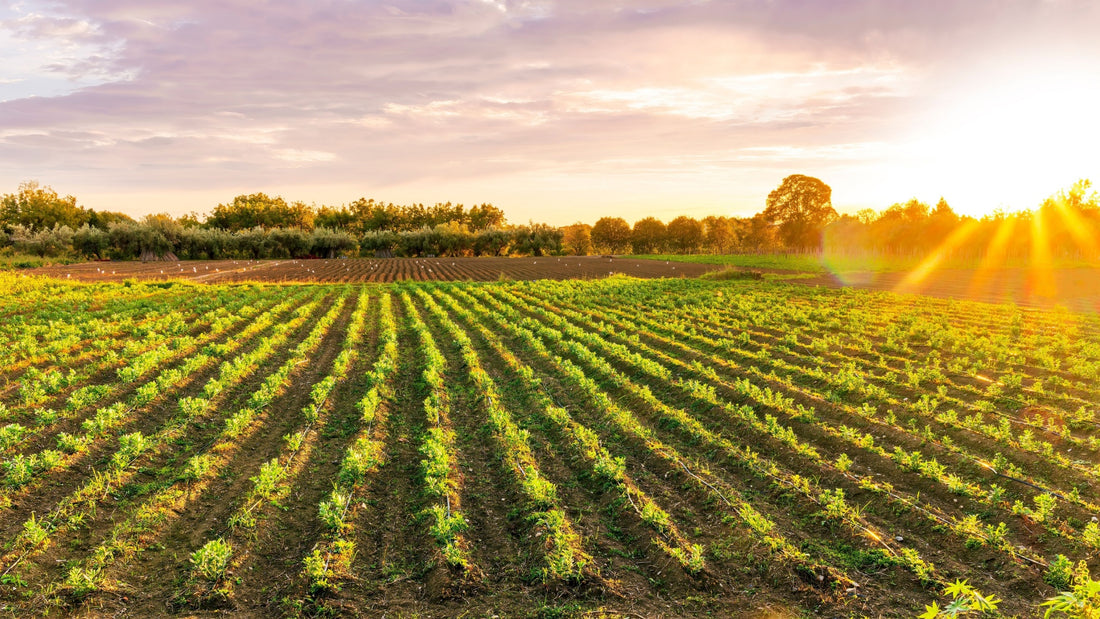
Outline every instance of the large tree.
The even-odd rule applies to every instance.
[[[466,216],[466,220],[471,230],[479,230],[496,227],[501,227],[507,222],[503,211],[489,203],[484,203],[470,208]]]
[[[738,241],[737,233],[733,221],[726,217],[710,215],[701,220],[704,227],[705,244],[709,252],[720,254],[728,253]]]
[[[689,254],[697,252],[703,243],[704,239],[704,225],[696,219],[686,216],[678,216],[668,224],[667,229],[669,245],[678,253]]]
[[[667,229],[664,223],[654,217],[647,217],[636,222],[633,228],[631,238],[634,254],[652,254],[664,249],[666,242]]]
[[[311,207],[301,202],[288,203],[280,196],[270,197],[263,193],[248,195],[238,195],[230,204],[218,204],[206,221],[206,226],[236,231],[258,227],[267,229],[282,227],[292,227],[312,230],[315,213]]]
[[[50,186],[41,186],[35,180],[21,183],[17,192],[0,196],[0,225],[9,232],[16,226],[21,226],[35,232],[61,226],[66,226],[75,229],[89,222],[90,212],[77,204],[76,197],[70,196],[61,197]]]
[[[785,177],[780,186],[769,194],[763,216],[767,221],[778,225],[779,236],[789,248],[808,249],[820,247],[822,230],[831,221],[838,216],[831,204],[831,189],[827,184],[816,178],[798,174]]]
[[[631,244],[631,228],[623,218],[603,217],[596,222],[591,231],[591,240],[596,249],[601,252],[616,253],[624,253],[630,250]]]
[[[591,236],[592,226],[584,223],[579,222],[562,228],[563,236],[563,247],[567,254],[581,256],[588,255],[592,252],[593,246]]]

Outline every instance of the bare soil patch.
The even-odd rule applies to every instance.
[[[709,271],[721,269],[721,265],[709,265],[598,256],[558,257],[397,258],[379,259],[358,258],[299,260],[229,260],[162,262],[93,262],[31,269],[24,273],[87,281],[159,280],[180,279],[210,283],[224,283],[249,281],[270,282],[379,283],[399,281],[476,281],[558,279],[595,279],[621,274],[642,278],[675,277],[695,277]]]

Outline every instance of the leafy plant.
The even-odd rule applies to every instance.
[[[1044,619],[1048,619],[1052,617],[1065,617],[1069,619],[1100,619],[1100,582],[1091,578],[1087,564],[1082,560],[1077,565],[1073,573],[1072,590],[1061,592],[1057,595],[1048,599],[1039,606],[1048,608],[1044,614]]]
[[[993,596],[985,596],[972,586],[968,585],[968,580],[958,580],[946,586],[944,592],[952,597],[952,601],[942,608],[935,601],[930,605],[926,605],[925,612],[919,615],[918,619],[932,619],[956,617],[996,611],[998,604],[1002,601]]]
[[[1059,554],[1049,565],[1046,572],[1043,577],[1044,581],[1056,589],[1063,590],[1070,588],[1074,581],[1074,564],[1064,555]]]
[[[190,558],[192,573],[197,577],[211,582],[219,580],[224,576],[233,555],[232,546],[221,537],[208,542],[201,548],[191,553]]]

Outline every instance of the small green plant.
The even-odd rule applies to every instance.
[[[199,578],[213,582],[223,577],[233,554],[232,546],[221,537],[208,542],[201,548],[190,555],[190,562],[192,566],[192,574]]]
[[[702,570],[705,564],[702,545],[697,544],[693,544],[686,549],[681,547],[671,549],[671,555],[678,560],[684,569],[691,573],[696,573]]]
[[[1048,607],[1044,615],[1044,619],[1049,619],[1053,617],[1065,617],[1069,619],[1095,619],[1100,618],[1100,582],[1092,579],[1086,563],[1082,560],[1078,564],[1073,573],[1073,588],[1069,591],[1063,591],[1056,596],[1047,599],[1040,607]]]
[[[1034,497],[1034,501],[1036,508],[1031,516],[1038,522],[1043,522],[1051,517],[1057,505],[1057,501],[1053,495],[1044,493]]]
[[[14,488],[18,488],[28,483],[34,475],[34,463],[32,458],[28,458],[21,454],[16,455],[2,464],[5,474],[4,482],[7,487]]]
[[[642,507],[640,514],[643,521],[649,524],[662,533],[667,533],[671,528],[671,520],[667,512],[651,502],[646,502]]]
[[[987,597],[968,584],[968,580],[957,580],[953,583],[946,586],[944,592],[952,597],[952,601],[946,606],[941,608],[935,600],[931,605],[926,605],[925,612],[918,616],[919,619],[933,619],[955,617],[971,614],[991,612],[995,612],[1001,600],[992,595]]]
[[[58,449],[67,453],[75,453],[85,451],[92,440],[92,437],[85,435],[77,436],[64,432],[60,432],[56,438]]]
[[[84,597],[97,589],[97,584],[98,570],[89,569],[85,569],[78,567],[72,567],[66,575],[65,584],[71,591],[73,596],[80,598]]]
[[[843,453],[837,458],[836,465],[837,469],[843,472],[845,472],[849,470],[851,466],[852,462],[851,458],[845,453]]]
[[[31,516],[23,525],[23,538],[26,546],[32,548],[36,547],[43,542],[49,539],[49,531],[42,523],[41,519],[36,519],[33,512]]]
[[[344,528],[345,524],[344,520],[351,497],[349,493],[340,491],[339,487],[334,488],[328,499],[320,503],[319,508],[319,515],[322,522],[332,531],[339,532]]]
[[[313,591],[336,591],[340,589],[336,579],[346,578],[350,575],[351,565],[355,550],[354,542],[346,540],[338,540],[333,545],[331,551],[327,552],[317,549],[309,556],[304,559],[305,570],[310,582],[310,586]]]
[[[18,443],[26,432],[26,428],[22,425],[13,423],[0,428],[0,450],[6,449]]]
[[[1074,567],[1072,562],[1064,555],[1059,554],[1053,561],[1051,561],[1043,578],[1046,583],[1059,590],[1068,590],[1074,581]]]
[[[852,515],[852,509],[845,500],[845,495],[842,489],[838,488],[834,490],[823,490],[819,497],[824,508],[822,514],[827,520],[836,521],[841,521]]]
[[[188,461],[181,476],[184,480],[195,481],[203,478],[214,468],[215,462],[214,457],[207,454],[201,454],[193,457]]]

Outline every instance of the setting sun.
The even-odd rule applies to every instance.
[[[973,90],[959,88],[928,110],[906,138],[913,141],[901,146],[899,164],[912,166],[889,180],[911,186],[922,195],[945,195],[964,213],[980,217],[996,209],[1015,210],[1035,207],[1056,188],[1097,174],[1096,144],[1100,142],[1100,119],[1094,103],[1100,95],[1100,78],[1094,70],[1077,73],[1025,74],[1016,77],[1011,83],[985,84],[980,76],[975,76]]]
[[[1095,107],[1100,80],[1097,6],[1089,3],[1027,2],[1007,6],[978,3],[819,6],[794,8],[785,2],[748,4],[655,2],[638,7],[617,3],[447,1],[435,5],[362,3],[321,10],[304,3],[286,3],[278,19],[231,6],[126,6],[18,3],[0,9],[0,44],[7,74],[0,78],[0,181],[12,187],[29,177],[78,195],[92,208],[141,213],[150,203],[173,214],[208,211],[226,196],[262,190],[309,202],[345,204],[362,196],[398,202],[490,202],[507,207],[516,221],[537,220],[562,225],[585,219],[594,207],[633,220],[649,216],[752,215],[779,180],[798,170],[822,178],[835,189],[833,202],[840,213],[887,207],[914,197],[932,204],[942,195],[958,212],[979,217],[994,210],[1034,209],[1043,198],[1079,179],[1100,177],[1095,149],[1100,133]],[[257,33],[229,45],[234,33]]]

